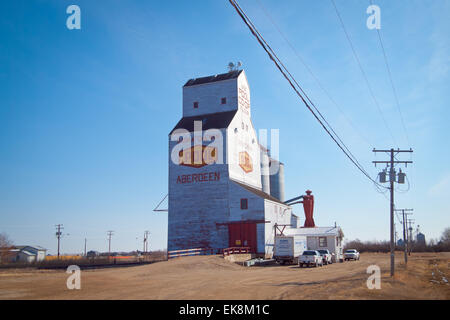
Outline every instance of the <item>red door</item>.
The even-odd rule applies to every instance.
[[[251,252],[256,253],[257,251],[256,223],[252,222],[242,222],[240,223],[233,223],[228,225],[229,237],[229,247],[250,247]]]

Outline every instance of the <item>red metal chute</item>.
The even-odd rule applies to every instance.
[[[311,195],[312,191],[308,190],[306,192],[307,195],[303,196],[303,204],[305,215],[306,221],[305,219],[304,227],[315,227],[314,218],[313,220],[314,202],[314,197],[315,196]]]

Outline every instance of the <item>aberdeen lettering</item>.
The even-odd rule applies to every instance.
[[[199,182],[215,181],[219,181],[220,179],[220,172],[211,172],[209,173],[190,174],[186,175],[179,175],[177,178],[177,184],[182,183],[180,184]]]

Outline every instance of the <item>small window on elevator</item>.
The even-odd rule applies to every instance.
[[[244,210],[247,209],[248,209],[248,199],[246,198],[241,198],[240,201],[240,208]]]
[[[226,104],[226,97],[222,97],[224,98],[221,98],[221,103],[222,105]]]
[[[197,101],[195,102],[193,102],[193,108],[198,108],[199,104]]]

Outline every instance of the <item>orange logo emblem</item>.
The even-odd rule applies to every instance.
[[[217,160],[217,151],[215,147],[213,147],[202,145],[197,145],[181,151],[179,153],[180,160],[179,163],[180,165],[198,168],[211,164],[215,163]]]
[[[239,166],[243,169],[245,173],[248,173],[253,171],[253,167],[252,160],[249,154],[245,151],[239,153]]]

